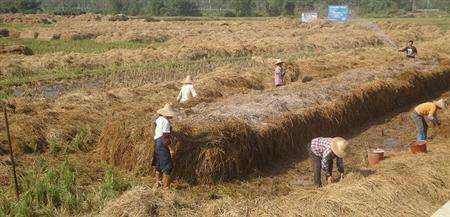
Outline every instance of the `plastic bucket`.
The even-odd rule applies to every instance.
[[[368,151],[368,160],[369,164],[373,165],[377,164],[384,159],[384,150],[378,149],[374,150],[372,150]]]
[[[427,153],[427,141],[415,141],[410,144],[410,149],[413,154],[422,153]]]

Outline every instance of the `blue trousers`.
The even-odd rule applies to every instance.
[[[168,148],[164,143],[162,137],[159,138],[155,140],[154,151],[153,155],[152,166],[155,167],[156,171],[164,173],[169,174],[173,168],[172,158],[171,157],[170,152]]]
[[[427,135],[428,125],[426,122],[425,118],[421,115],[420,115],[413,111],[412,116],[411,116],[415,124],[417,129],[417,133],[416,138],[418,140],[425,140],[427,139]]]

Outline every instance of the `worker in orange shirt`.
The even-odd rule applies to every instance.
[[[427,135],[428,125],[426,121],[427,120],[433,124],[435,126],[439,126],[440,122],[437,116],[437,110],[442,109],[446,109],[447,107],[447,100],[445,99],[440,99],[439,101],[429,102],[423,103],[417,106],[414,110],[412,114],[412,118],[416,126],[417,130],[417,134],[416,138],[418,141],[422,141],[427,140]]]

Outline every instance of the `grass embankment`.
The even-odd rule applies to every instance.
[[[10,38],[0,38],[0,44],[9,45],[23,45],[32,49],[35,54],[40,54],[60,52],[65,53],[102,53],[114,49],[137,49],[145,47],[149,45],[149,44],[145,42],[125,41],[120,41],[104,43],[97,42],[94,40],[85,39],[83,40],[40,40],[32,39]]]

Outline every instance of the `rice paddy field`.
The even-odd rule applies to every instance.
[[[88,14],[70,17],[47,15],[20,15],[2,14],[0,19],[0,95],[2,106],[8,108],[13,147],[16,155],[21,197],[16,201],[10,169],[9,151],[4,123],[0,123],[0,216],[421,216],[429,216],[450,199],[449,111],[439,111],[443,126],[432,129],[428,154],[410,155],[407,145],[414,139],[415,129],[409,116],[415,104],[450,95],[450,18],[444,17],[376,19],[358,19],[345,23],[333,23],[323,20],[312,23],[303,23],[290,18],[164,19],[159,20],[134,18],[127,21],[110,21],[108,15]],[[309,140],[319,136],[343,136],[352,142],[352,155],[346,164],[347,176],[343,181],[320,188],[311,187],[312,171],[306,150]],[[173,121],[174,129],[170,145],[175,149],[174,188],[169,194],[153,189],[154,174],[150,165],[153,148],[153,116],[166,103],[172,103],[180,115]],[[181,80],[191,74],[199,96],[185,104],[176,103]],[[286,85],[277,88],[272,84],[275,59],[283,59],[286,63]],[[387,150],[388,158],[377,166],[369,166],[366,159],[367,149],[382,148]],[[409,61],[398,50],[413,39],[418,50],[418,58]],[[385,146],[385,141],[395,141],[395,146]]]

